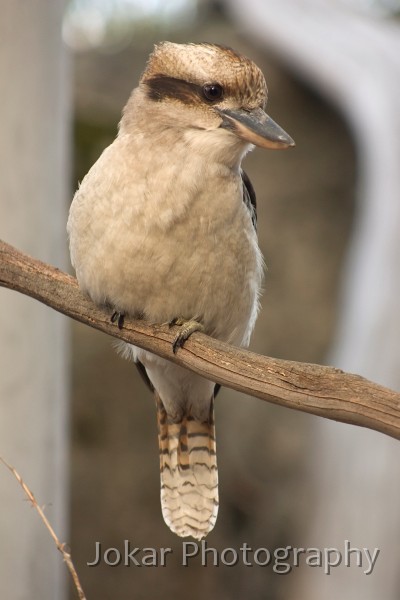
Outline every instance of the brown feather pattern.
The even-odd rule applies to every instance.
[[[161,500],[163,516],[172,531],[182,537],[191,536],[199,540],[206,536],[214,526],[217,517],[218,507],[218,477],[216,459],[216,450],[213,402],[211,400],[209,419],[205,422],[201,422],[190,415],[184,415],[179,422],[173,422],[169,419],[159,395],[155,392],[158,426],[161,485]]]

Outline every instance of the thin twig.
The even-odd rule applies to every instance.
[[[400,394],[357,375],[347,373],[335,368],[266,357],[228,345],[201,333],[194,333],[176,355],[172,350],[172,342],[176,333],[176,328],[169,329],[167,325],[152,325],[143,321],[126,318],[122,330],[110,320],[112,311],[98,307],[79,290],[76,279],[57,269],[23,254],[0,240],[0,285],[30,296],[60,312],[101,331],[154,353],[220,384],[273,403],[334,420],[370,428],[400,439]]]
[[[77,573],[72,560],[71,555],[66,549],[65,544],[60,542],[55,532],[43,511],[43,509],[39,506],[33,493],[13,466],[10,465],[4,458],[0,456],[0,460],[5,466],[15,477],[29,500],[38,513],[41,519],[49,532],[55,543],[57,548],[62,555],[72,578],[80,600],[86,600],[86,597],[84,593]]]

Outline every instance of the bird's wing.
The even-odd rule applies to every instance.
[[[256,198],[256,194],[252,184],[248,176],[244,170],[241,170],[241,174],[243,186],[243,200],[248,209],[250,213],[253,225],[255,230],[257,230],[257,215]]]
[[[137,360],[133,363],[135,364],[142,379],[148,388],[153,394],[154,390],[154,387],[149,378],[147,374],[146,368],[144,367],[143,363],[138,360]]]

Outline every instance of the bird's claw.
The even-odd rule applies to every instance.
[[[117,325],[120,330],[123,328],[125,316],[124,313],[122,313],[118,311],[114,311],[114,312],[111,317],[111,322],[113,323],[117,322]]]
[[[198,321],[194,319],[190,320],[187,320],[181,317],[177,317],[168,322],[169,327],[176,326],[181,327],[180,331],[175,337],[172,344],[172,349],[174,354],[176,354],[177,350],[182,347],[188,338],[196,331],[204,331],[203,325]]]

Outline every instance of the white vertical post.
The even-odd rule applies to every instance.
[[[398,105],[400,90],[400,27],[397,19],[377,19],[367,13],[374,6],[373,14],[389,12],[389,3],[383,1],[374,3],[355,0],[269,0],[267,9],[264,0],[227,0],[238,21],[262,42],[271,46],[342,109],[353,129],[359,160],[359,179],[357,212],[346,266],[338,329],[331,357],[335,366],[358,373],[386,386],[400,389],[400,317],[399,306],[400,284],[400,174],[400,119]],[[380,557],[369,576],[356,566],[353,553],[349,568],[343,565],[328,577],[319,570],[303,570],[303,584],[296,587],[293,597],[330,600],[341,598],[371,600],[380,597],[390,600],[399,598],[398,554],[400,526],[400,480],[399,476],[400,448],[397,441],[367,430],[320,420],[316,429],[315,480],[318,490],[313,499],[313,519],[308,540],[308,546],[331,546],[343,549],[346,539],[354,547],[380,550]],[[355,11],[357,7],[366,11],[361,15]]]
[[[70,94],[67,59],[60,35],[65,0],[19,2],[15,0],[2,0],[0,9],[0,238],[36,257],[65,269],[66,245],[65,223],[66,205]],[[31,488],[61,538],[66,535],[66,464],[67,434],[66,319],[43,305],[9,290],[0,289],[0,455],[15,467]],[[25,598],[61,599],[66,597],[66,575],[61,557],[35,511],[30,508],[19,485],[4,467],[0,465],[0,597],[9,600]]]

